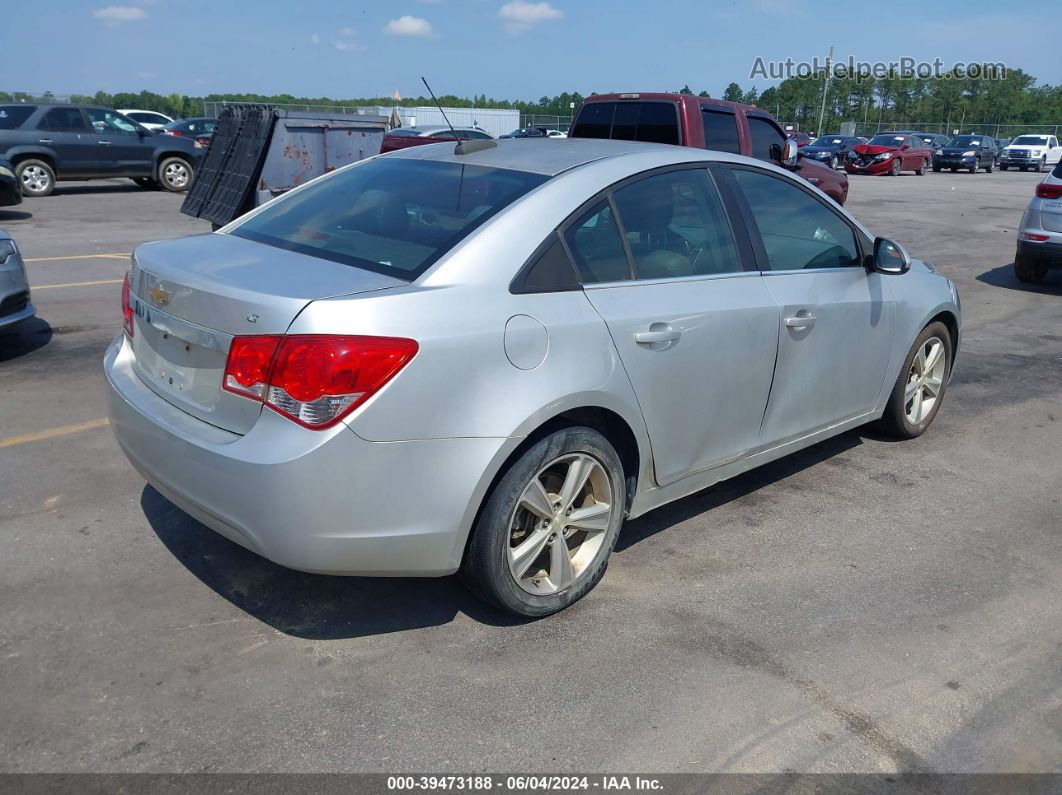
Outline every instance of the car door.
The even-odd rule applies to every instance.
[[[790,178],[747,167],[732,166],[729,173],[742,199],[747,224],[764,276],[764,283],[779,308],[777,365],[762,430],[764,444],[785,442],[862,415],[874,408],[881,393],[893,345],[895,304],[885,278],[862,267],[869,243],[834,209]]]
[[[740,457],[758,445],[760,425],[768,396],[777,342],[777,309],[755,265],[745,231],[732,230],[728,213],[707,168],[665,170],[620,186],[585,210],[565,230],[564,239],[580,272],[586,296],[605,322],[636,393],[651,440],[657,482],[662,485]]]
[[[64,178],[94,176],[99,168],[98,156],[87,124],[80,108],[57,106],[44,113],[37,126],[37,142],[54,150],[56,157],[56,168],[58,175]]]
[[[151,176],[153,171],[154,136],[136,124],[112,110],[101,108],[87,108],[86,112],[93,129],[96,143],[99,150],[102,169],[105,175],[118,177]]]

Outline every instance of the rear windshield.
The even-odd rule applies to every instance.
[[[590,102],[583,106],[572,128],[571,137],[625,140],[670,144],[680,144],[677,110],[675,104],[663,102]]]
[[[36,106],[28,105],[0,105],[0,129],[16,129],[36,110]]]
[[[382,157],[336,173],[282,199],[239,225],[231,234],[271,245],[367,269],[405,280],[413,280],[483,222],[549,178],[541,175],[457,163]]]

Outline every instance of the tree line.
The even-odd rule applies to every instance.
[[[929,78],[906,78],[896,74],[881,78],[853,76],[831,79],[826,95],[823,131],[836,130],[843,121],[857,122],[862,127],[935,127],[944,130],[1000,125],[1048,126],[1062,124],[1062,86],[1038,85],[1035,78],[1019,69],[1010,69],[1003,80],[974,79],[955,74]],[[359,98],[301,97],[288,94],[210,94],[202,97],[178,94],[161,95],[150,91],[110,93],[100,91],[92,95],[72,95],[69,101],[158,111],[174,117],[202,114],[204,102],[244,102],[322,106],[420,106],[433,104],[430,97],[367,97]],[[723,92],[723,99],[757,105],[774,114],[780,121],[798,124],[801,129],[814,130],[818,127],[825,81],[821,75],[808,78],[790,78],[759,93],[754,85],[746,89],[732,81]],[[527,101],[499,99],[482,95],[470,97],[443,95],[438,98],[445,107],[515,108],[525,114],[569,116],[585,97],[577,91]],[[27,94],[0,92],[0,102],[40,100]],[[691,94],[695,93],[687,84],[678,91]],[[708,98],[708,91],[701,90],[697,95]]]

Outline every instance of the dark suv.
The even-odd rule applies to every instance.
[[[146,188],[162,187],[177,193],[189,189],[204,152],[194,141],[166,135],[157,135],[112,109],[94,106],[62,104],[0,104],[0,158],[14,163],[15,173],[24,195],[37,197],[49,195],[54,189],[56,181],[127,177]]]

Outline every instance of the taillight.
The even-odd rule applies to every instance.
[[[179,137],[183,134],[179,131],[175,130],[162,130],[163,134],[173,136],[177,136]]]
[[[1051,199],[1058,199],[1062,198],[1062,183],[1048,183],[1044,182],[1037,185],[1035,195],[1040,198]]]
[[[1025,240],[1037,242],[1044,242],[1050,239],[1048,235],[1032,233],[1023,233],[1021,234],[1021,238]]]
[[[131,339],[134,335],[133,310],[131,304],[131,294],[128,271],[124,279],[121,294],[121,300],[123,319],[123,327],[125,332]]]
[[[302,336],[239,337],[233,339],[223,377],[223,388],[230,392],[264,402],[267,406],[306,428],[319,429],[330,427],[367,400],[400,371],[417,354],[418,344],[410,339],[379,337],[306,335]]]

